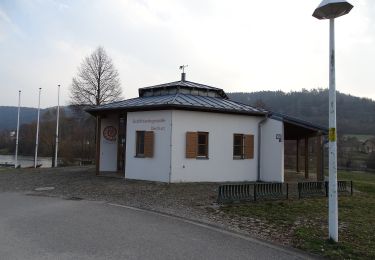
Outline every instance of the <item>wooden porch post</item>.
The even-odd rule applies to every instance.
[[[305,137],[305,178],[308,179],[309,177],[309,162],[308,143],[308,139],[309,141],[308,137]]]
[[[100,150],[101,132],[101,119],[100,115],[97,115],[96,120],[96,154],[95,158],[96,166],[96,175],[99,175],[100,167]]]
[[[299,138],[297,138],[296,143],[296,172],[299,173],[299,140],[300,142]]]
[[[322,181],[324,180],[324,176],[322,164],[323,163],[322,156],[322,138],[321,134],[318,134],[316,137],[316,167],[317,181]]]

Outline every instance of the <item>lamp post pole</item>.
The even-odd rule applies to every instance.
[[[336,131],[336,95],[335,72],[335,48],[334,25],[334,20],[332,17],[330,20],[330,28],[329,61],[329,237],[335,241],[338,241],[338,207],[337,184],[337,154]]]
[[[351,4],[346,1],[340,0],[323,0],[319,6],[315,9],[313,16],[318,19],[329,19],[330,28],[329,33],[329,138],[329,204],[328,215],[329,233],[329,238],[338,243],[338,205],[337,182],[337,145],[336,141],[337,137],[336,124],[336,93],[335,70],[335,18],[348,14],[353,7]]]

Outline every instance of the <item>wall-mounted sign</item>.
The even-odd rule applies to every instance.
[[[104,128],[103,132],[103,136],[107,141],[111,141],[112,142],[116,141],[117,135],[117,129],[113,126],[108,126]]]
[[[166,121],[164,118],[159,118],[155,119],[133,119],[132,122],[134,124],[145,124],[145,128],[148,129],[149,129],[152,131],[165,131],[166,129],[165,125]]]
[[[280,134],[276,134],[276,139],[280,142],[282,142],[282,135]]]
[[[164,123],[166,120],[164,118],[160,118],[158,119],[133,119],[133,124],[147,124]]]
[[[151,131],[165,131],[165,127],[163,126],[151,126]]]

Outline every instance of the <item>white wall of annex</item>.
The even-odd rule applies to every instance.
[[[223,182],[256,181],[257,177],[257,153],[258,139],[257,141],[258,123],[263,117],[255,117],[240,115],[187,111],[179,111],[177,110],[172,112],[172,169],[171,182]],[[186,131],[198,131],[209,132],[209,159],[185,159]],[[233,133],[248,134],[254,134],[254,159],[238,160],[233,159]]]
[[[100,162],[99,167],[100,165],[99,172],[113,172],[117,171],[117,153],[118,133],[119,127],[118,129],[119,120],[117,115],[110,115],[101,119],[101,124],[100,147]],[[116,135],[115,140],[111,141],[106,139],[103,134],[104,129],[109,126],[114,127],[117,131]]]
[[[129,112],[127,114],[126,152],[125,177],[129,179],[135,179],[155,181],[165,182],[169,182],[170,177],[171,149],[171,111],[151,111]],[[154,158],[136,158],[136,131],[154,131]]]
[[[284,143],[283,122],[276,120],[272,119],[268,119],[262,126],[261,131],[261,150],[260,177],[261,181],[274,182],[284,182]]]

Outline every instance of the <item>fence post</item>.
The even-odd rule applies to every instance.
[[[353,181],[350,181],[351,185],[350,183],[351,187],[351,197],[353,194]]]
[[[328,191],[329,183],[327,182],[325,182],[325,185],[326,197],[328,197],[328,195],[329,189]]]
[[[286,198],[289,199],[289,185],[290,184],[286,183],[286,192],[287,190],[286,194]]]

